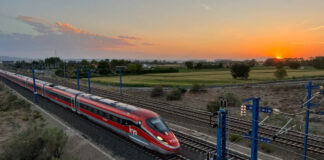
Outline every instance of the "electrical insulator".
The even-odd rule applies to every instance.
[[[246,106],[245,105],[241,105],[241,116],[246,116]]]

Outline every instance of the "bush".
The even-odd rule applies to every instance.
[[[182,95],[180,91],[181,90],[176,89],[172,90],[167,96],[166,99],[169,100],[180,100]]]
[[[6,101],[8,102],[12,102],[16,100],[17,100],[17,96],[11,93],[8,95],[7,94]]]
[[[261,150],[262,150],[267,153],[269,153],[273,152],[273,149],[271,145],[264,143],[260,143]]]
[[[284,68],[281,68],[277,69],[274,73],[275,77],[277,77],[279,79],[283,79],[284,77],[288,76],[287,72]]]
[[[207,107],[206,105],[207,111],[214,113],[214,112],[218,112],[218,111],[220,107],[220,102],[218,101],[210,101],[209,103],[208,101]]]
[[[240,100],[235,94],[231,93],[226,93],[224,97],[227,99],[228,106],[231,107],[240,107],[241,103]]]
[[[51,159],[60,158],[62,154],[63,149],[67,141],[67,137],[65,133],[61,130],[54,128],[47,128],[43,129],[36,127],[31,127],[26,130],[13,137],[13,138],[8,144],[4,145],[3,152],[0,159],[3,160],[12,160],[21,159],[25,160],[46,159]]]
[[[234,64],[231,68],[231,72],[232,76],[234,79],[238,78],[242,78],[247,79],[249,77],[250,67],[248,65],[244,64]]]
[[[33,115],[33,119],[37,119],[42,117],[43,116],[39,113],[41,112],[35,111],[34,111]]]
[[[230,136],[230,140],[229,138],[230,142],[234,142],[238,140],[240,137],[241,139],[241,136],[236,134],[231,134]]]
[[[155,86],[151,92],[151,97],[156,97],[163,96],[164,92],[163,91],[163,87],[161,86]]]
[[[187,89],[182,87],[179,87],[178,90],[183,94],[187,92]]]
[[[205,88],[204,90],[204,86],[196,84],[195,84],[191,87],[190,92],[190,93],[194,93],[207,92]]]

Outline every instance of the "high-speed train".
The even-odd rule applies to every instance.
[[[163,154],[173,154],[181,148],[178,140],[158,114],[149,110],[108,99],[58,85],[39,80],[35,80],[36,86],[37,94],[47,98],[52,101],[62,106],[71,110],[77,114],[82,115],[95,122],[114,131],[119,134],[128,138],[132,141],[140,145]],[[29,77],[6,71],[0,69],[0,76],[25,88],[33,92],[33,79]]]

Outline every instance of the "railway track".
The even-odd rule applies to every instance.
[[[181,146],[184,146],[196,151],[201,152],[205,154],[210,153],[215,153],[216,147],[216,145],[210,143],[187,135],[180,132],[176,131],[173,130],[173,132],[177,137],[181,144]],[[233,159],[238,160],[245,160],[250,159],[250,157],[243,155],[237,153],[230,150],[228,150],[227,155],[227,159],[229,160]]]
[[[154,100],[149,100],[142,97],[133,96],[125,94],[122,95],[118,93],[98,88],[92,88],[92,93],[103,97],[112,99],[144,108],[147,108],[159,112],[175,115],[182,118],[186,119],[193,120],[202,124],[208,128],[210,121],[210,113],[208,112],[190,108],[185,108],[181,106],[177,105],[169,104],[168,103]],[[275,142],[293,147],[303,149],[303,143],[304,134],[300,132],[294,131],[288,131],[286,135],[282,135],[276,138]],[[228,117],[228,125],[230,130],[239,133],[245,133],[249,131],[251,127],[251,122],[232,117]],[[308,140],[308,150],[315,153],[324,154],[324,137],[309,135]],[[281,128],[267,125],[262,125],[259,130],[259,134],[270,138]],[[55,80],[44,77],[39,78],[39,79],[71,88],[76,88],[75,84],[68,82],[59,80]],[[88,90],[87,86],[80,85],[80,90],[87,92]],[[217,120],[215,116],[212,120],[213,121]],[[28,74],[24,73],[19,73],[28,76]]]

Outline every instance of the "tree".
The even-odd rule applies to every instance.
[[[324,56],[319,56],[317,57],[313,58],[315,59],[310,60],[310,64],[314,67],[318,69],[324,69]]]
[[[274,74],[278,79],[282,79],[287,76],[288,76],[287,71],[283,68],[278,68],[274,73]]]
[[[60,58],[58,57],[49,57],[51,58],[46,58],[45,61],[45,65],[49,68],[57,68],[60,64],[62,62]]]
[[[110,67],[108,62],[103,60],[101,60],[98,64],[98,68],[97,68],[100,75],[105,75],[109,73],[110,73]]]
[[[266,59],[266,61],[262,64],[265,66],[275,66],[278,60],[274,58],[268,58],[270,59]]]
[[[195,69],[202,69],[203,65],[203,62],[198,62],[195,67]]]
[[[247,62],[250,67],[253,67],[257,65],[257,61],[255,59],[251,59],[253,60],[250,60]]]
[[[300,68],[301,64],[299,62],[295,61],[291,62],[289,62],[289,67],[292,69],[296,69]]]
[[[185,64],[188,70],[189,69],[193,69],[193,62],[191,61],[186,61]]]
[[[238,78],[242,78],[247,79],[249,77],[250,67],[248,65],[244,64],[234,64],[231,68],[231,72],[232,76],[234,79]]]
[[[129,71],[131,73],[136,73],[137,69],[137,65],[133,63],[129,63],[127,66],[127,71]]]

